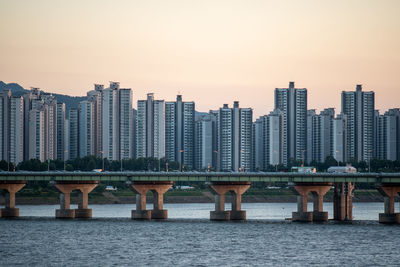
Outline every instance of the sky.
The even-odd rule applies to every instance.
[[[340,93],[344,90],[355,90],[356,84],[363,84],[364,90],[376,92],[376,108],[382,111],[400,106],[400,88],[398,81],[400,74],[400,0],[301,0],[281,0],[277,1],[259,0],[142,0],[91,0],[84,1],[38,0],[32,1],[0,0],[0,79],[6,83],[16,82],[26,88],[37,87],[49,92],[82,96],[97,83],[108,85],[109,81],[119,81],[122,88],[133,88],[134,105],[149,92],[155,93],[155,99],[174,100],[179,92],[185,101],[196,101],[196,110],[204,111],[220,108],[225,102],[232,106],[233,101],[240,100],[240,107],[253,107],[255,117],[266,114],[273,110],[274,88],[288,86],[289,81],[294,81],[297,88],[308,88],[308,108],[319,110],[333,106],[340,113]]]

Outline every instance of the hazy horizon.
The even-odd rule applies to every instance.
[[[225,103],[231,105],[236,100],[240,101],[240,106],[253,108],[255,118],[273,111],[274,88],[287,88],[289,81],[294,81],[297,88],[308,88],[308,108],[320,110],[333,107],[340,113],[340,95],[343,90],[355,90],[356,84],[362,84],[365,91],[376,91],[376,109],[384,110],[399,107],[400,89],[397,84],[400,62],[400,18],[398,14],[400,2],[395,0],[373,1],[355,0],[330,2],[313,0],[259,1],[225,0],[196,2],[179,0],[157,1],[70,1],[66,2],[45,0],[33,1],[13,1],[1,0],[0,5],[0,31],[2,38],[0,45],[0,79],[7,83],[16,82],[25,88],[38,87],[45,91],[76,96],[85,96],[87,91],[92,90],[94,82],[107,85],[110,80],[119,81],[122,87],[132,88],[135,107],[138,99],[145,99],[147,92],[154,92],[156,99],[174,100],[179,91],[183,96],[183,101],[196,101],[196,110],[204,112],[221,107]]]

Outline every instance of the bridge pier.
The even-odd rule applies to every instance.
[[[384,213],[380,213],[379,216],[379,223],[400,223],[400,213],[395,213],[395,199],[396,195],[400,192],[400,184],[382,184],[380,188],[378,188],[378,190],[384,197]]]
[[[300,195],[297,198],[297,212],[292,212],[292,220],[295,221],[305,222],[320,221],[328,221],[328,212],[323,212],[323,198],[325,194],[329,191],[332,185],[331,183],[296,183],[294,187],[295,191]],[[311,192],[313,196],[313,211],[309,213],[307,209],[308,199],[308,194]]]
[[[60,181],[55,184],[55,186],[60,192],[60,209],[56,209],[56,218],[64,219],[83,218],[92,218],[92,209],[88,209],[88,194],[98,185],[98,181],[83,181],[79,182],[73,181]],[[79,196],[78,209],[70,209],[70,195],[73,190],[79,190]]]
[[[211,184],[211,190],[215,196],[215,211],[210,211],[210,220],[220,220],[224,221],[231,220],[246,220],[246,211],[241,210],[242,194],[246,192],[252,183],[248,182],[215,182]],[[227,192],[232,192],[232,209],[229,211],[225,211],[225,196]]]
[[[168,219],[168,210],[164,210],[163,207],[164,200],[163,199],[164,194],[172,187],[173,183],[172,181],[155,181],[153,182],[133,182],[131,186],[133,190],[136,194],[136,210],[132,210],[132,219],[144,220],[157,219]],[[149,190],[153,193],[153,210],[146,210],[146,195]]]
[[[2,189],[6,191],[5,204],[5,208],[0,210],[0,217],[8,218],[19,217],[19,208],[15,208],[15,194],[19,191],[26,185],[26,181],[1,181],[0,184],[0,189]]]
[[[350,221],[353,219],[352,212],[353,205],[352,202],[354,186],[354,183],[348,182],[344,182],[340,183],[335,183],[334,196],[333,200],[334,220],[339,221]]]

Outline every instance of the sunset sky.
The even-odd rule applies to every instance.
[[[119,81],[122,87],[133,88],[135,106],[138,99],[143,99],[147,92],[154,92],[156,99],[174,100],[179,91],[187,101],[195,100],[198,111],[220,108],[225,102],[232,106],[233,100],[239,100],[242,107],[253,107],[256,117],[270,112],[273,108],[273,93],[275,87],[287,87],[289,81],[296,81],[296,87],[307,87],[309,100],[308,108],[336,107],[340,112],[340,91],[345,90],[354,90],[357,83],[363,84],[364,89],[376,91],[376,108],[382,110],[400,106],[400,1],[379,0],[301,1],[214,0],[206,1],[175,0],[117,1],[56,1],[52,0],[18,1],[0,0],[0,79],[6,83],[16,82],[26,88],[34,86],[50,92],[82,96],[98,82],[108,85],[108,81]]]

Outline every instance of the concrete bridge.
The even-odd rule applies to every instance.
[[[209,184],[212,192],[215,196],[215,211],[210,212],[210,220],[246,220],[246,211],[241,209],[242,196],[250,187],[252,182],[286,182],[292,186],[297,196],[297,212],[293,212],[292,221],[302,221],[307,222],[328,220],[328,213],[323,211],[323,196],[334,186],[334,219],[339,221],[352,220],[352,203],[354,183],[373,183],[384,197],[384,213],[379,214],[379,223],[400,223],[400,213],[396,213],[394,208],[395,198],[400,192],[400,173],[285,173],[273,172],[269,173],[261,172],[228,173],[212,172],[106,172],[99,173],[95,172],[0,172],[0,189],[6,190],[6,207],[1,210],[1,217],[19,217],[19,211],[15,206],[15,193],[23,188],[29,181],[48,181],[53,183],[60,192],[60,208],[56,212],[56,218],[92,218],[92,210],[88,208],[88,194],[97,186],[99,182],[122,181],[129,183],[132,189],[136,194],[136,210],[132,210],[132,219],[168,219],[168,212],[163,207],[163,196],[172,186],[174,182],[205,182]],[[78,209],[70,209],[70,193],[76,189],[79,193],[79,200]],[[146,210],[146,195],[149,190],[154,194],[154,210]],[[232,193],[232,210],[225,211],[225,196],[228,192]],[[313,199],[313,211],[307,211],[308,196],[311,192]]]

